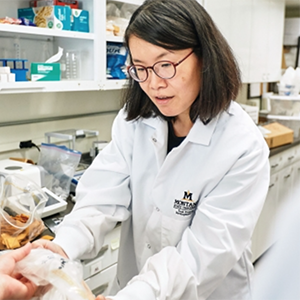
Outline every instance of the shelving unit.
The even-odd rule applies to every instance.
[[[84,91],[107,90],[122,89],[126,83],[126,80],[106,80],[106,42],[112,42],[123,43],[123,37],[106,36],[106,6],[109,2],[133,4],[137,6],[142,4],[143,0],[125,0],[121,1],[111,0],[107,1],[89,0],[82,0],[82,7],[90,12],[90,33],[77,32],[62,30],[56,30],[18,25],[0,24],[0,57],[1,55],[1,48],[5,48],[12,53],[14,39],[18,38],[24,53],[22,58],[27,58],[29,62],[42,62],[39,58],[44,52],[45,44],[51,55],[55,54],[58,50],[58,46],[67,50],[74,49],[80,52],[80,79],[73,81],[31,82],[0,83],[0,94],[47,92]],[[0,8],[0,17],[17,17],[17,8],[29,7],[29,0],[2,0]]]

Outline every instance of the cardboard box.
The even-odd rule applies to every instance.
[[[263,127],[271,132],[265,136],[265,139],[270,149],[271,148],[277,147],[279,146],[292,143],[294,138],[294,131],[289,128],[284,126],[279,123],[275,122],[264,126]]]
[[[59,81],[61,78],[60,63],[31,63],[31,80],[34,81]]]
[[[64,6],[68,6],[72,8],[77,9],[79,8],[79,4],[77,0],[31,0],[30,2],[30,6],[33,7],[48,6],[57,5]]]
[[[85,10],[77,9],[72,9],[71,12],[71,30],[74,31],[85,32],[89,32],[89,12]]]
[[[18,9],[18,18],[22,17],[27,19],[35,23],[39,27],[54,29],[63,30],[71,30],[71,8],[68,6],[45,6],[43,7],[34,7]]]

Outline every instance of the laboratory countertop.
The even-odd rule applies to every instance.
[[[292,147],[296,146],[300,144],[300,137],[298,137],[294,139],[293,143],[288,144],[284,145],[274,148],[270,149],[270,155],[269,155],[270,157],[277,154],[282,152]]]

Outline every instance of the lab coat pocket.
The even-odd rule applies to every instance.
[[[163,248],[167,246],[176,246],[180,240],[184,231],[190,224],[193,215],[181,217],[174,215],[174,218],[165,215],[158,208],[154,208],[154,209],[148,221],[146,231],[146,236],[148,241],[152,246],[152,250],[155,252],[159,251]]]
[[[178,244],[182,237],[184,231],[190,224],[192,217],[193,216],[187,216],[180,219],[178,218],[172,218],[165,215],[163,215],[162,218],[162,231],[161,233],[162,247],[171,246],[175,246]]]

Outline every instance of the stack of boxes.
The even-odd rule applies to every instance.
[[[15,74],[13,73],[11,73],[10,67],[0,67],[0,82],[15,82]]]
[[[39,27],[61,30],[68,30],[84,32],[89,32],[89,12],[86,10],[79,9],[78,1],[72,0],[35,0],[30,2],[31,7],[18,9],[18,18],[25,18],[35,23]]]

